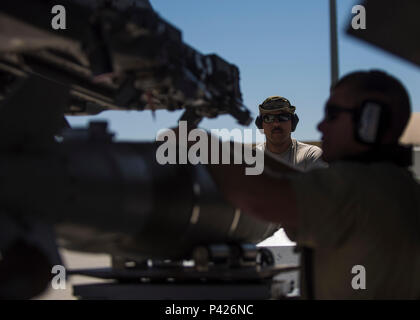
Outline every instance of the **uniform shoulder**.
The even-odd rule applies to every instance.
[[[309,159],[317,160],[321,158],[322,154],[322,150],[321,148],[314,145],[309,144],[301,142],[296,140],[296,152],[304,157],[304,158]]]
[[[321,148],[317,146],[312,144],[306,143],[296,140],[297,147],[303,149],[311,150],[313,151],[322,152],[322,150]]]

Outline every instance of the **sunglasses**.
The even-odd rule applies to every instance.
[[[265,114],[263,115],[262,116],[262,120],[266,123],[273,123],[276,119],[280,122],[284,122],[290,120],[292,116],[289,114]]]
[[[339,105],[327,104],[325,108],[325,120],[328,121],[332,121],[336,119],[340,113],[348,113],[353,114],[358,110],[337,106]]]

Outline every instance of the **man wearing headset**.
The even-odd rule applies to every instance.
[[[291,132],[294,132],[299,121],[297,114],[295,113],[295,109],[286,98],[278,96],[273,96],[266,99],[259,107],[260,114],[256,119],[255,123],[258,128],[263,130],[266,137],[266,143],[256,145],[257,149],[265,152],[275,159],[281,160],[305,171],[317,168],[326,167],[326,165],[321,159],[322,151],[319,147],[303,143],[291,138]]]
[[[262,219],[282,224],[290,238],[306,249],[303,254],[301,290],[303,297],[321,299],[420,299],[420,186],[408,169],[412,159],[411,148],[399,145],[399,139],[408,121],[411,111],[409,96],[403,85],[395,78],[381,71],[365,71],[348,74],[335,84],[325,106],[325,117],[317,127],[322,132],[323,158],[330,164],[329,168],[315,170],[303,173],[292,173],[286,168],[277,168],[276,176],[267,171],[257,176],[246,176],[242,165],[209,165],[209,170],[226,198],[235,206]]]

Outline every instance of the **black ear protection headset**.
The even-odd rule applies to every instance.
[[[294,132],[296,128],[299,121],[299,116],[298,118],[297,114],[292,114],[291,122],[292,121],[291,131]],[[263,120],[261,115],[258,115],[255,120],[255,124],[259,129],[263,129]]]
[[[354,132],[356,140],[362,143],[372,145],[376,145],[380,144],[383,136],[389,126],[390,120],[389,107],[382,102],[371,100],[365,100],[359,108],[354,109],[353,118],[355,132]]]

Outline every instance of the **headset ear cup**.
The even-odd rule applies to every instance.
[[[262,123],[262,119],[261,116],[257,116],[255,120],[255,125],[256,125],[258,129],[263,129]]]
[[[294,132],[296,128],[299,121],[299,116],[298,118],[297,114],[293,114],[292,121],[292,126],[291,131]]]
[[[354,113],[353,120],[355,131],[355,136],[356,140],[362,143],[371,145],[380,143],[383,134],[385,130],[386,124],[386,106],[381,103],[375,101],[371,101],[367,100],[369,101],[364,101],[360,108]]]
[[[360,120],[361,115],[360,108],[359,110],[355,110],[357,111],[353,113],[352,122],[353,120],[354,130],[354,134],[355,140],[361,142],[361,143],[365,143],[362,138],[362,136],[361,138],[358,131]]]

